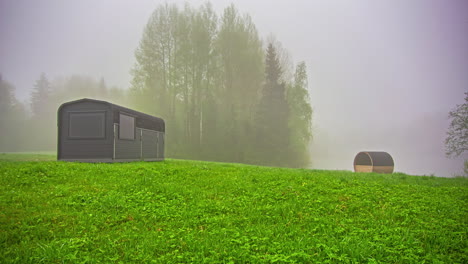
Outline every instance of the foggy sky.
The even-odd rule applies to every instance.
[[[394,158],[396,171],[414,174],[435,174],[441,176],[450,176],[462,170],[462,159],[468,159],[468,154],[456,160],[445,159],[443,142],[448,125],[448,112],[463,101],[464,93],[468,88],[468,1],[459,0],[317,1],[298,0],[282,1],[238,1],[216,0],[211,3],[219,16],[232,1],[240,12],[250,14],[262,38],[273,34],[289,52],[294,62],[305,61],[308,67],[309,85],[313,114],[314,139],[312,150],[314,168],[352,170],[353,157],[361,150],[387,150]],[[149,16],[156,7],[165,1],[131,0],[72,1],[48,0],[31,1],[0,0],[0,72],[4,79],[16,86],[19,100],[27,101],[35,80],[44,71],[50,79],[77,74],[89,75],[97,79],[104,78],[109,86],[130,87],[130,70],[134,63],[134,54]],[[166,1],[183,7],[185,1]],[[192,6],[198,6],[205,1],[189,1]]]

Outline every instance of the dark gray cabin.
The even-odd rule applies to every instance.
[[[89,99],[82,99],[62,104],[58,110],[58,147],[57,156],[58,160],[69,161],[96,162],[119,162],[144,160],[145,161],[158,161],[164,159],[164,148],[165,124],[163,119],[152,116],[104,101]]]

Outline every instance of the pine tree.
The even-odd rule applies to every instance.
[[[12,115],[13,110],[14,106],[14,89],[12,85],[6,81],[3,80],[0,74],[0,136],[0,151],[11,151],[9,142],[11,141],[11,135],[12,135],[10,127],[11,127]]]
[[[10,112],[13,107],[14,103],[14,96],[13,91],[14,89],[12,85],[6,81],[2,79],[2,75],[0,73],[0,118],[3,118],[6,114]]]
[[[14,86],[2,78],[0,73],[0,151],[18,151],[22,144],[23,140],[21,137],[25,132],[24,126],[26,117],[23,106],[16,98],[14,92]]]
[[[287,160],[289,139],[288,116],[288,105],[285,96],[285,84],[280,81],[281,69],[277,55],[274,47],[271,43],[268,45],[265,63],[265,83],[262,92],[262,97],[259,104],[257,114],[257,137],[258,149],[260,154],[258,158],[261,163],[268,165],[272,165],[283,166],[287,165]]]
[[[310,164],[309,150],[309,146],[312,136],[311,126],[312,120],[312,107],[311,109],[308,89],[308,84],[306,66],[305,62],[301,62],[297,66],[295,71],[293,84],[288,88],[287,95],[287,99],[289,107],[289,124],[290,138],[289,145],[290,149],[289,152],[290,166],[297,167],[305,167]]]
[[[46,73],[42,73],[40,77],[36,82],[33,90],[31,94],[31,109],[34,117],[43,117],[49,112],[48,109],[49,105],[48,105],[50,93],[50,84],[45,74]]]
[[[34,131],[41,136],[40,140],[32,140],[28,146],[33,150],[43,151],[46,150],[51,150],[55,149],[56,141],[56,114],[57,106],[52,102],[50,84],[44,72],[42,73],[34,85],[34,88],[31,93],[31,105],[32,115],[31,119],[28,123],[29,129]]]

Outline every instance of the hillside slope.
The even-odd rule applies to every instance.
[[[341,171],[323,171],[261,167],[233,164],[176,160],[114,164],[86,164],[49,161],[53,156],[40,156],[27,156],[3,154],[0,158],[0,263],[103,263],[110,262],[133,263],[185,263],[189,262],[222,263],[320,262],[331,263],[422,263],[468,263],[468,180],[464,178],[419,177],[402,174],[383,175],[377,174],[363,174]]]

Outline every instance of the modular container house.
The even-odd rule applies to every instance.
[[[89,99],[82,99],[62,104],[58,110],[58,144],[57,159],[65,161],[98,162],[119,162],[144,160],[145,161],[158,161],[164,159],[164,148],[165,124],[163,119],[152,116],[104,101]]]
[[[367,151],[365,152],[359,152],[356,156],[354,160],[354,166],[355,172],[366,172],[387,173],[392,173],[394,169],[394,163],[393,159],[389,153],[385,152],[375,152]]]

